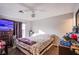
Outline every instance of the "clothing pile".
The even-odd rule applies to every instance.
[[[66,46],[70,47],[71,45],[75,44],[79,45],[79,34],[75,33],[71,32],[73,33],[66,33],[62,38],[60,41],[60,44]]]

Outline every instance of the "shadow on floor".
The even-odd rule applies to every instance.
[[[9,51],[8,55],[26,55],[18,49],[16,48],[9,48]]]

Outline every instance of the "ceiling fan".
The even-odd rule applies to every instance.
[[[36,14],[35,15],[35,11],[30,11],[32,12],[31,17],[33,17],[34,18]],[[23,10],[19,10],[20,13],[24,13],[24,11]]]

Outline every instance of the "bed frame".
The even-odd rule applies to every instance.
[[[42,55],[47,51],[54,45],[58,45],[58,42],[57,42],[59,39],[59,37],[55,35],[52,35],[50,39],[53,40],[45,47],[38,53],[34,53],[34,52],[35,51],[31,52],[23,47],[18,45],[17,43],[16,46],[16,47],[24,53],[24,54],[29,55]],[[38,51],[39,51],[39,50],[38,49]]]
[[[53,46],[53,41],[41,51],[40,52],[39,54],[34,54],[32,53],[28,50],[18,45],[17,44],[17,48],[25,54],[28,55],[26,54],[31,55],[42,55],[47,51]]]

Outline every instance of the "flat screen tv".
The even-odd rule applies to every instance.
[[[13,26],[14,22],[12,21],[10,21],[6,19],[0,19],[0,31],[4,31],[13,30]]]

